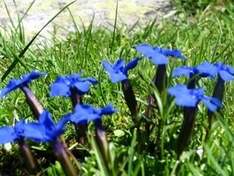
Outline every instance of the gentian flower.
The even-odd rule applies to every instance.
[[[61,119],[56,125],[52,119],[51,114],[47,111],[46,110],[40,115],[39,120],[39,122],[35,124],[38,124],[38,128],[34,131],[40,131],[44,133],[44,137],[40,139],[39,137],[38,137],[41,141],[46,142],[54,142],[58,136],[59,138],[59,136],[64,133],[64,128],[66,124],[69,120],[70,118],[70,114],[69,114],[62,118]],[[35,123],[29,123],[29,125],[33,124]]]
[[[23,134],[23,130],[21,130],[21,126],[26,122],[23,121],[19,121],[19,122],[15,124],[15,127],[7,126],[1,127],[0,130],[0,136],[1,136],[0,140],[0,144],[9,143],[9,142],[13,142],[20,137],[21,137],[21,134]]]
[[[95,108],[87,104],[77,104],[75,108],[75,113],[70,116],[70,121],[74,123],[81,124],[86,124],[90,121],[93,121],[95,126],[95,132],[96,136],[97,144],[102,155],[104,159],[104,161],[107,167],[109,166],[110,162],[109,149],[109,145],[107,140],[105,131],[102,126],[102,118],[101,120],[102,115],[110,115],[118,111],[115,109],[113,109],[113,105],[110,104],[103,108]]]
[[[160,94],[163,92],[165,85],[167,77],[166,72],[166,65],[169,61],[167,57],[169,57],[167,56],[179,58],[183,60],[187,60],[186,59],[178,49],[170,50],[171,49],[166,49],[159,47],[152,47],[151,45],[147,44],[140,44],[135,47],[137,51],[138,51],[142,54],[148,58],[156,65],[158,65],[155,76],[154,75],[153,82],[154,84],[158,90]]]
[[[64,131],[64,127],[66,123],[67,123],[69,119],[69,115],[66,116],[66,117],[59,121],[57,125],[54,123],[48,111],[43,111],[39,118],[39,122],[35,123],[37,122],[25,123],[24,121],[20,121],[14,126],[16,127],[6,127],[0,128],[0,133],[1,137],[0,140],[0,144],[8,142],[12,142],[18,139],[19,139],[19,143],[24,145],[21,149],[25,149],[25,145],[23,141],[21,140],[24,138],[35,140],[37,142],[51,142],[53,145],[55,152],[56,150],[56,155],[66,175],[77,175],[77,174],[69,159],[65,150],[58,139],[58,138]],[[24,151],[25,155],[29,156],[28,155],[28,151]]]
[[[90,121],[102,120],[101,119],[102,115],[110,115],[117,112],[117,110],[115,109],[113,109],[113,105],[111,104],[110,104],[103,108],[95,108],[90,105],[86,104],[77,104],[75,108],[75,113],[70,116],[70,121],[79,124],[85,124]]]
[[[230,81],[234,80],[234,69],[231,67],[220,62],[216,62],[214,65],[217,69],[218,77],[213,93],[213,97],[215,97],[219,99],[221,102],[222,100],[225,88],[225,81]]]
[[[108,61],[105,60],[101,62],[106,71],[109,73],[112,83],[120,82],[128,79],[128,75],[127,74],[128,70],[133,69],[137,64],[140,59],[141,61],[141,58],[136,58],[131,61],[125,66],[124,62],[126,62],[122,59],[117,60],[112,66]]]
[[[225,63],[220,62],[216,62],[215,64],[214,62],[214,66],[218,69],[218,73],[219,75],[222,79],[222,80],[226,81],[230,81],[234,80],[234,70],[231,66],[227,65],[223,64]]]
[[[221,101],[222,101],[225,89],[225,81],[230,81],[234,80],[234,69],[228,65],[225,64],[221,62],[218,62],[214,63],[214,65],[217,69],[218,76],[216,84],[214,89],[213,92],[212,96],[215,97]],[[211,127],[214,117],[214,113],[212,111],[208,111],[209,125],[206,136],[206,139],[208,139]]]
[[[61,137],[59,141],[59,137],[63,132],[64,134],[64,127],[69,120],[70,116],[70,114],[67,115],[59,121],[56,125],[52,119],[50,113],[47,111],[43,111],[39,118],[39,122],[37,123],[30,123],[26,125],[29,126],[36,124],[37,126],[34,130],[34,131],[40,133],[40,131],[42,135],[34,135],[33,133],[31,139],[37,138],[37,141],[48,142],[52,143],[54,149],[56,153],[56,156],[60,163],[62,167],[65,174],[66,175],[77,175],[76,171],[69,158],[67,154],[71,152],[61,144],[65,142],[64,141],[60,141]]]
[[[125,100],[128,107],[131,113],[131,115],[135,117],[138,114],[137,103],[135,95],[131,85],[128,79],[128,75],[127,74],[128,70],[133,69],[137,64],[140,59],[141,61],[141,58],[136,58],[131,61],[125,66],[124,65],[124,60],[122,59],[117,60],[112,66],[111,66],[109,62],[104,60],[102,63],[105,70],[109,73],[112,83],[121,82],[122,86],[122,92],[123,90]]]
[[[189,78],[191,78],[196,75],[198,74],[202,77],[209,77],[214,78],[214,76],[217,72],[218,71],[216,67],[210,63],[206,61],[197,66],[182,66],[177,68],[173,71],[172,76],[175,77],[179,76],[184,75]]]
[[[10,80],[6,87],[7,88],[2,89],[0,94],[0,98],[4,97],[4,96],[12,91],[16,90],[17,88],[21,88],[25,86],[27,87],[27,84],[31,83],[32,81],[33,80],[45,75],[45,73],[43,72],[37,72],[33,70],[32,72],[28,74],[24,74],[21,79],[14,79]]]
[[[17,122],[14,127],[9,126],[5,126],[1,128],[0,129],[0,136],[1,136],[0,140],[0,144],[8,143],[9,142],[13,142],[22,137],[24,138],[28,138],[33,139],[37,141],[40,141],[41,138],[44,138],[44,136],[42,132],[35,129],[39,128],[37,123],[31,123],[30,125],[26,124],[24,120],[20,120],[22,121]]]
[[[201,77],[209,77],[213,79],[215,74],[217,73],[217,68],[210,63],[206,61],[197,66],[182,66],[175,69],[172,74],[173,77],[184,75],[189,78],[190,78],[190,82],[189,82],[187,87],[191,89],[195,88],[196,84],[196,78],[193,76],[199,75]]]
[[[19,88],[24,92],[26,99],[27,102],[35,117],[38,118],[38,116],[42,113],[43,109],[43,107],[41,104],[32,92],[28,87],[28,84],[32,82],[31,81],[45,75],[45,73],[43,72],[35,72],[34,69],[31,73],[23,75],[21,79],[14,79],[10,80],[6,87],[7,88],[2,89],[0,94],[0,98],[4,97],[4,96],[12,91],[17,90],[15,89]]]
[[[98,83],[96,79],[94,78],[89,77],[87,78],[82,78],[80,77],[82,73],[77,73],[79,74],[75,74],[63,76],[59,76],[52,85],[50,85],[51,90],[50,93],[51,97],[60,96],[66,97],[70,97],[72,93],[71,94],[71,89],[75,89],[75,90],[79,95],[83,95],[89,91],[91,84],[96,84]]]
[[[63,129],[65,125],[68,121],[69,120],[69,116],[67,116],[61,120],[59,122],[56,126],[53,121],[49,112],[48,111],[44,111],[40,116],[39,118],[39,122],[35,122],[27,123],[26,124],[24,120],[22,120],[16,123],[14,127],[8,126],[7,126],[0,128],[0,136],[1,136],[0,140],[0,144],[3,144],[9,142],[13,142],[21,137],[34,140],[38,142],[52,142],[65,131]]]
[[[183,115],[184,117],[180,132],[178,139],[177,146],[178,147],[176,152],[177,152],[178,159],[188,143],[192,134],[194,128],[195,120],[197,112],[197,106],[200,101],[203,101],[208,108],[212,112],[217,110],[217,108],[222,107],[221,103],[217,98],[213,97],[209,97],[205,95],[204,94],[204,89],[202,88],[191,89],[189,88],[185,85],[177,85],[168,89],[168,93],[174,96],[175,96],[175,100],[177,105],[185,107],[184,108]]]
[[[179,58],[183,60],[187,60],[186,59],[182,54],[179,49],[169,50],[171,49],[166,49],[159,47],[152,47],[151,45],[147,44],[141,44],[136,46],[135,45],[135,49],[141,53],[145,56],[149,58],[155,65],[163,65],[168,63],[169,61],[167,57],[169,56]]]
[[[164,95],[162,95],[165,90],[166,85],[167,81],[166,65],[169,61],[167,57],[169,57],[167,56],[179,58],[183,60],[185,60],[186,59],[178,49],[170,50],[171,49],[166,49],[159,47],[152,47],[151,45],[147,44],[141,44],[136,46],[135,45],[135,49],[146,57],[150,59],[155,65],[158,65],[157,69],[156,67],[156,72],[152,81],[155,86],[162,97]],[[148,104],[146,108],[146,114],[144,114],[148,117],[151,117],[152,115],[152,110],[151,112],[152,106],[154,106],[156,102],[156,100],[152,93],[148,96],[147,100]],[[149,124],[145,126],[150,126],[150,124]],[[146,131],[149,131],[147,128]]]
[[[218,107],[222,107],[222,105],[220,101],[216,98],[215,97],[211,97],[204,95],[204,89],[202,88],[192,89],[188,89],[186,85],[177,85],[168,89],[168,93],[174,96],[175,96],[176,104],[180,106],[189,107],[196,107],[199,101],[203,101],[210,111],[215,111]]]
[[[30,127],[25,128],[26,125],[24,120],[20,120],[22,121],[17,122],[14,127],[9,126],[5,126],[0,128],[0,144],[4,144],[6,143],[13,142],[17,141],[20,147],[20,150],[23,156],[26,161],[26,165],[29,172],[33,175],[34,175],[38,172],[37,171],[36,165],[29,146],[27,144],[24,139],[24,137],[29,138],[31,138],[33,133],[33,135],[38,134],[36,135],[42,137],[40,132],[38,133],[34,131],[34,130],[36,126],[31,125]],[[37,137],[36,140],[38,139]]]
[[[89,92],[89,91],[91,84],[96,84],[98,83],[96,79],[94,78],[89,77],[87,78],[82,78],[80,77],[82,73],[81,72],[77,74],[68,75],[64,76],[59,76],[55,81],[50,87],[51,89],[50,93],[51,97],[60,96],[66,97],[70,97],[72,103],[73,109],[74,111],[75,106],[78,104],[82,103],[82,95]],[[86,135],[84,135],[85,131],[87,131],[87,126],[79,126],[74,124],[76,130],[77,136],[77,142],[80,143],[84,144],[86,140]]]

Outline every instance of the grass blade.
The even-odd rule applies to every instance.
[[[77,0],[73,1],[65,6],[54,16],[41,28],[29,42],[20,53],[18,56],[18,58],[22,58],[23,56],[32,44],[34,41],[45,27],[46,27],[61,13],[68,7],[74,3],[75,2],[77,2],[75,1]],[[9,67],[2,77],[1,80],[2,81],[6,80],[5,79],[15,67],[19,62],[19,59],[15,59],[11,65]]]

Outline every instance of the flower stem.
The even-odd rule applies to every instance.
[[[31,174],[29,175],[36,175],[37,173],[37,168],[33,157],[31,151],[29,147],[23,138],[19,138],[18,141],[19,147],[20,145],[20,150],[22,154],[26,161],[26,165],[29,173]]]
[[[162,65],[158,65],[158,67],[156,71],[155,75],[152,81],[152,82],[155,86],[160,94],[161,98],[164,91],[167,77],[166,74],[166,65],[164,64]],[[156,101],[152,93],[150,93],[147,98],[147,102],[148,104],[146,108],[145,115],[147,117],[152,118],[152,106],[156,106],[157,109],[156,102]],[[145,130],[147,134],[147,137],[148,139],[150,134],[149,134],[151,123],[150,123],[145,120]],[[159,130],[160,132],[160,129]]]
[[[131,113],[131,116],[136,118],[138,114],[138,111],[136,98],[134,92],[130,83],[128,80],[125,80],[121,82],[122,84],[122,92],[123,90],[125,100],[129,109]]]
[[[104,159],[105,165],[106,165],[109,170],[111,166],[110,162],[109,145],[107,140],[106,133],[102,126],[102,121],[100,120],[96,120],[95,123],[95,131],[97,143],[100,151]]]
[[[72,158],[79,170],[80,169],[81,169],[80,163],[78,161],[71,151],[69,149],[67,146],[67,145],[62,135],[60,136],[59,136],[57,140],[61,143],[62,146],[70,157]]]
[[[193,132],[195,121],[197,111],[197,107],[185,107],[184,110],[184,117],[183,122],[178,139],[177,148],[177,157],[179,158],[181,154],[184,150],[185,148],[188,144],[190,139]]]
[[[39,101],[35,96],[31,90],[26,86],[22,86],[24,87],[21,87],[21,89],[24,93],[26,98],[26,100],[31,110],[36,118],[37,120],[38,118],[43,111],[44,109],[40,102]]]
[[[73,123],[74,126],[76,131],[76,139],[77,143],[84,145],[87,143],[88,139],[87,140],[87,135],[88,125],[86,124],[77,124]],[[70,96],[73,108],[73,111],[75,111],[75,106],[78,104],[82,104],[82,96],[78,94],[76,90],[74,89],[76,88],[71,87],[70,89],[71,95],[72,96]]]
[[[218,75],[217,83],[216,83],[213,93],[212,97],[218,98],[220,101],[221,103],[222,101],[225,89],[225,83],[224,85],[225,81],[219,76],[221,75]],[[207,141],[210,135],[210,132],[212,124],[214,120],[214,112],[210,111],[209,109],[208,111],[208,116],[209,124],[206,134],[206,139]],[[219,108],[216,110],[218,111],[221,109]]]
[[[162,65],[158,65],[158,67],[156,73],[156,74],[153,81],[155,85],[158,90],[159,93],[162,94],[165,88],[167,78],[166,71],[166,65],[164,64]]]
[[[77,176],[77,173],[68,156],[67,153],[64,148],[61,144],[60,142],[56,141],[53,146],[56,154],[56,156],[61,165],[62,168],[65,174],[65,175],[70,176]]]

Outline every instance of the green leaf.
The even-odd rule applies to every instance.
[[[125,134],[126,133],[122,130],[117,129],[117,130],[114,131],[114,135],[117,137],[123,137]]]

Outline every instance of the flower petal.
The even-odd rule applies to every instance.
[[[219,70],[219,74],[221,78],[225,81],[229,81],[234,80],[234,79],[233,75],[232,75],[225,70],[221,70],[220,72]]]
[[[22,79],[23,77],[22,81],[23,80],[26,82],[24,83],[28,83],[27,84],[31,82],[32,80],[37,79],[42,76],[46,75],[46,73],[44,72],[37,72],[34,70],[32,70],[31,73],[23,75]]]
[[[95,78],[89,77],[85,78],[80,78],[79,77],[80,81],[84,81],[85,83],[85,81],[89,82],[93,84],[98,84],[98,82]]]
[[[155,53],[152,57],[151,59],[154,64],[156,65],[160,65],[167,64],[169,62],[168,58],[164,55],[163,54],[159,54]]]
[[[206,99],[202,99],[202,100],[205,104],[209,110],[213,112],[217,110],[217,106],[210,102],[210,100]]]
[[[193,68],[191,67],[185,66],[181,66],[183,67],[179,67],[174,70],[172,74],[172,77],[176,77],[179,76],[184,75],[189,78],[191,73],[194,74]]]
[[[31,81],[40,77],[41,76],[45,75],[45,73],[43,72],[37,72],[33,70],[32,72],[28,74],[24,74],[21,79],[14,79],[10,80],[6,87],[5,88],[1,90],[0,98],[4,97],[6,94],[10,93],[10,92],[15,90],[21,86],[25,86],[25,84],[27,84],[31,82]]]
[[[187,92],[188,90],[186,85],[179,85],[181,84],[177,85],[173,87],[168,88],[167,92],[168,90],[168,94],[169,93],[174,96],[179,96],[181,92]]]
[[[61,131],[70,119],[71,115],[69,112],[68,114],[64,116],[64,117],[60,119],[56,126],[56,129],[59,131]]]
[[[1,90],[0,98],[4,97],[4,96],[12,91],[16,90],[21,84],[22,82],[22,80],[18,79],[12,79],[12,81],[11,79],[5,88]]]
[[[215,97],[211,97],[211,102],[220,108],[222,108],[222,104],[220,100],[219,99]]]
[[[116,73],[115,72],[114,70],[108,61],[104,60],[103,59],[102,64],[103,66],[106,71],[110,74]]]
[[[109,104],[109,105],[103,108],[95,108],[90,105],[86,104],[77,104],[75,108],[75,113],[71,114],[70,117],[69,116],[71,122],[80,124],[84,124],[90,122],[88,121],[92,121],[101,120],[102,115],[109,115],[114,113],[118,110],[113,109],[113,105]]]
[[[82,95],[89,92],[90,87],[91,87],[90,83],[86,82],[76,82],[74,85],[74,86],[78,91],[79,94]]]
[[[106,107],[102,108],[101,109],[101,115],[110,115],[114,113],[118,112],[118,110],[114,109],[113,104],[108,104]]]
[[[163,53],[165,56],[169,56],[179,58],[183,60],[186,60],[186,58],[184,57],[179,49],[172,49],[174,50],[168,49],[164,49]]]
[[[123,81],[127,79],[128,79],[126,75],[124,74],[110,74],[110,78],[112,83],[115,83]]]
[[[14,142],[17,138],[18,137],[13,128],[9,126],[5,126],[1,128],[0,129],[0,144],[4,144],[10,142]]]
[[[46,128],[46,129],[51,130],[55,129],[56,127],[54,121],[53,121],[50,113],[48,112],[50,111],[44,110],[40,116],[39,117],[39,123],[44,125]]]
[[[27,123],[22,126],[17,130],[21,130],[24,132],[20,134],[20,136],[25,138],[34,140],[38,142],[47,142],[48,140],[48,138],[46,134],[46,129],[44,125],[39,123]]]
[[[142,54],[147,57],[151,59],[152,59],[152,58],[156,53],[151,45],[147,44],[141,44],[136,46],[135,45],[135,49]]]
[[[132,60],[126,65],[125,70],[125,74],[126,74],[128,70],[133,69],[135,67],[136,67],[137,64],[140,59],[141,61],[141,58],[136,58]]]
[[[119,59],[113,64],[113,68],[115,71],[115,73],[118,73],[120,70],[122,73],[123,70],[125,61],[124,60],[120,58],[121,59]]]
[[[199,65],[196,67],[198,71],[200,74],[200,76],[205,77],[210,76],[208,77],[214,78],[214,75],[217,74],[218,70],[217,67],[216,67],[210,63],[206,61],[204,62],[203,62]]]
[[[50,86],[50,96],[53,97],[60,96],[69,97],[70,95],[70,89],[68,85],[63,83],[55,83],[51,85]],[[61,81],[60,79],[59,82]]]
[[[180,106],[191,107],[196,107],[196,106],[198,102],[198,100],[194,97],[188,94],[183,94],[183,93],[179,96],[177,96],[175,100],[176,100],[176,104]]]
[[[204,89],[188,89],[186,85],[177,85],[168,89],[168,93],[174,96],[175,96],[175,100],[177,105],[181,106],[190,107],[196,107],[197,104],[199,100],[199,97],[193,94],[195,93],[200,92]]]

